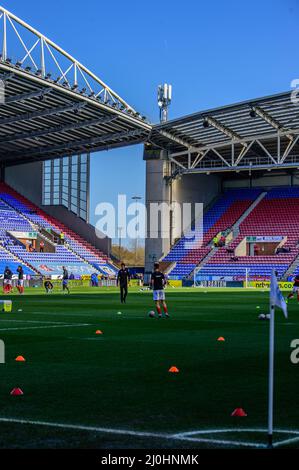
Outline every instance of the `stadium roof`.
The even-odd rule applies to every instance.
[[[74,58],[46,37],[14,15],[0,6],[0,40],[2,40],[2,53],[0,57],[0,77],[4,91],[0,97],[0,161],[7,165],[100,150],[142,142],[146,139],[151,130],[151,125],[137,112],[100,79]]]
[[[288,92],[275,95],[199,112],[154,126],[151,136],[151,142],[156,146],[167,150],[170,159],[176,168],[176,173],[224,171],[230,171],[247,169],[299,167],[299,101],[295,92]]]
[[[201,172],[238,171],[250,169],[299,168],[299,104],[296,99],[296,94],[289,92],[204,111],[156,125],[151,124],[98,77],[63,49],[32,27],[5,9],[0,7],[0,74],[0,124],[0,162],[9,165],[101,150],[145,142],[147,146],[166,150],[173,167],[173,176],[183,173]]]

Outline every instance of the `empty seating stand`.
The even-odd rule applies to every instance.
[[[15,259],[15,258],[12,254],[8,252],[0,245],[0,274],[3,274],[6,267],[7,265],[15,275],[17,273],[17,269],[19,265],[22,265],[24,272],[25,275],[34,275],[35,273],[31,268]]]
[[[190,237],[190,234],[181,238],[177,244],[173,247],[163,261],[176,262],[176,267],[170,272],[170,277],[175,278],[182,278],[188,276],[200,262],[204,259],[211,249],[211,241],[214,236],[221,231],[231,228],[235,223],[261,193],[260,189],[233,189],[225,192],[207,212],[204,216],[203,225],[203,239],[202,246],[191,249],[185,246]]]
[[[277,270],[281,278],[299,253],[298,243],[299,237],[298,231],[299,203],[299,187],[288,187],[286,188],[277,188],[269,190],[266,195],[240,225],[240,233],[236,239],[231,243],[230,248],[235,249],[245,236],[287,236],[287,241],[284,246],[290,248],[291,252],[270,256],[243,256],[233,261],[231,253],[227,252],[226,248],[220,248],[209,260],[199,273],[203,276],[231,276],[241,279],[245,277],[245,270],[248,269],[250,278],[261,279],[269,278],[273,269]]]
[[[55,263],[57,265],[83,265],[83,273],[84,269],[84,264],[88,266],[87,273],[94,267],[94,270],[112,275],[117,271],[111,263],[107,256],[86,241],[70,229],[53,217],[48,215],[43,211],[4,183],[0,183],[0,236],[2,239],[2,245],[6,244],[7,248],[12,255],[12,259],[15,259],[13,255],[19,259],[37,269],[39,264]],[[59,233],[64,232],[66,245],[57,245],[55,253],[49,253],[27,252],[23,244],[17,243],[10,238],[7,232],[11,230],[28,232],[33,230],[33,225],[43,228],[51,229]]]

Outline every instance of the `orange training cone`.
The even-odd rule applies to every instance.
[[[221,336],[219,337],[218,337],[217,341],[224,342],[225,340],[225,338]]]
[[[10,393],[10,395],[17,396],[24,395],[23,391],[19,388],[14,388]]]
[[[96,330],[95,334],[98,334],[99,335],[104,333],[100,330]]]
[[[18,355],[15,360],[15,361],[20,362],[25,362],[25,358],[21,355]]]
[[[170,367],[169,372],[172,373],[179,373],[179,369],[175,366],[171,366],[173,367]]]
[[[247,413],[241,408],[237,408],[232,412],[231,416],[233,417],[237,416],[235,417],[246,417],[247,415]]]

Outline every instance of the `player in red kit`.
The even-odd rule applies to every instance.
[[[12,278],[13,274],[11,270],[7,265],[4,272],[3,290],[4,294],[9,293],[12,291]]]
[[[299,303],[299,275],[296,275],[294,279],[293,287],[292,291],[288,296],[286,300],[286,303],[288,303],[289,299],[293,298],[295,295],[296,293],[297,295],[297,299]]]
[[[17,269],[18,276],[17,287],[18,290],[20,294],[24,294],[24,273],[23,269],[21,265],[19,265]]]
[[[154,263],[154,271],[151,276],[151,284],[153,291],[153,298],[155,302],[156,308],[159,318],[162,318],[162,313],[161,309],[160,302],[162,303],[164,313],[166,318],[170,318],[169,317],[166,301],[165,303],[165,293],[164,289],[166,284],[166,280],[164,275],[159,269],[159,263]]]

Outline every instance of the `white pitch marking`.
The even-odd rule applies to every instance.
[[[299,437],[297,434],[297,437],[291,438],[276,442],[275,444],[274,442],[274,447],[278,447],[283,445],[288,444],[294,443],[299,441]]]
[[[210,433],[214,434],[221,433],[240,433],[244,432],[255,433],[266,433],[267,435],[267,429],[265,428],[227,428],[223,429],[210,429],[212,430],[207,429],[181,432],[174,435],[179,436],[191,435],[200,434],[206,434]],[[297,430],[275,429],[276,434],[277,433],[297,435],[299,436],[299,430],[298,430]]]
[[[265,448],[266,446],[265,444],[253,442],[236,441],[206,438],[202,438],[202,437],[198,438],[194,437],[195,438],[189,437],[172,437],[175,439],[193,442],[200,442],[216,444],[230,446],[244,447]]]
[[[10,418],[0,417],[0,422],[14,423],[19,424],[25,424],[37,426],[52,427],[66,429],[70,429],[91,432],[105,433],[123,435],[128,435],[138,437],[144,437],[161,438],[169,440],[192,441],[190,442],[206,443],[240,447],[240,446],[265,448],[264,444],[252,442],[242,442],[236,441],[205,438],[194,438],[178,434],[156,433],[152,432],[132,431],[134,430],[108,428],[91,426],[68,424],[51,422],[31,420],[15,418]],[[218,431],[223,433],[234,432],[232,429],[226,429]],[[197,431],[197,433],[213,433],[213,431],[206,430],[204,431]],[[247,430],[249,433],[251,430]]]
[[[224,429],[214,429],[208,430],[210,429],[198,430],[182,432],[175,434],[175,436],[182,437],[191,436],[199,434],[208,434],[235,433],[247,432],[262,433],[267,433],[267,431],[268,430],[259,428],[260,429],[248,428],[228,428]]]
[[[66,315],[72,317],[94,317],[94,316],[104,312],[83,313],[82,314],[74,313],[66,313],[68,314],[63,313],[45,312],[31,312],[30,315],[38,315],[47,316],[45,315],[57,316]],[[108,317],[105,317],[105,319],[108,319]]]
[[[239,429],[223,429],[205,430],[201,430],[179,433],[175,435],[177,437],[188,438],[188,436],[203,435],[207,434],[236,433],[248,432],[249,433],[262,433],[267,434],[267,430],[265,429],[241,428]],[[274,447],[278,447],[284,445],[294,443],[299,441],[299,430],[292,430],[276,429],[274,433],[283,434],[287,434],[297,436],[291,438],[278,441],[273,444]],[[241,443],[240,441],[240,445],[246,445],[249,443]],[[262,444],[258,445],[259,446],[263,446]]]
[[[97,337],[90,338],[74,337],[68,337],[67,339],[71,340],[84,341],[97,341],[99,342],[101,337],[102,339],[104,335],[97,335]]]
[[[92,326],[89,324],[60,324],[58,325],[54,324],[56,325],[39,326],[25,327],[5,328],[0,328],[0,331],[26,330],[39,329],[59,328],[68,327],[77,327]]]
[[[65,314],[71,317],[91,317],[96,318],[94,317],[101,314],[104,312],[94,312],[92,313],[87,313],[81,314],[71,313]],[[246,324],[244,323],[252,324],[253,322],[252,320],[242,321],[221,320],[222,322],[228,324],[237,324],[235,323]],[[131,320],[146,319],[147,317],[146,315],[130,316],[130,314],[124,318],[125,320]],[[42,312],[33,312],[29,315],[65,315],[63,313]],[[109,321],[115,317],[115,314],[112,312],[108,312],[100,319],[104,321],[107,320]],[[195,319],[186,320],[185,318],[171,317],[171,319],[175,318],[175,321],[193,322]],[[206,318],[207,319],[200,319],[207,324],[212,322],[219,323],[219,321]],[[118,316],[117,319],[119,320],[123,319],[124,317]]]
[[[8,319],[4,319],[6,320],[1,319],[0,322],[10,322],[27,323],[25,324],[30,323],[47,324],[51,324],[56,325],[60,324],[61,325],[65,324],[65,322],[45,321],[43,320],[39,320],[33,321],[35,320],[30,320],[24,319],[26,320]]]

